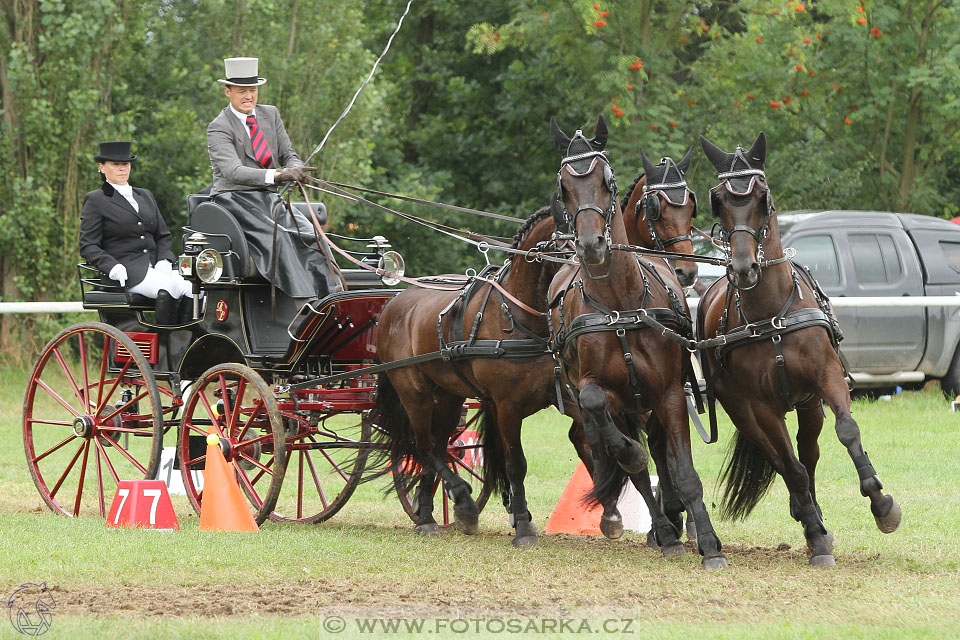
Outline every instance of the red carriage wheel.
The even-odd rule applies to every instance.
[[[478,509],[482,511],[491,493],[490,488],[485,481],[482,453],[482,443],[476,436],[475,426],[480,417],[480,412],[474,412],[468,419],[466,413],[468,405],[473,407],[473,403],[464,406],[464,415],[459,426],[450,437],[447,447],[447,465],[458,475],[466,480],[472,488],[471,496],[475,499]],[[407,476],[404,484],[400,474],[394,474],[394,483],[401,505],[409,517],[416,523],[416,497],[420,487],[421,473],[418,471],[411,476]],[[434,500],[434,516],[440,526],[444,528],[454,525],[453,506],[445,491],[440,490],[440,481],[438,476],[434,481],[432,489]]]
[[[58,333],[44,348],[29,378],[24,404],[23,419],[24,446],[31,475],[44,501],[55,512],[70,516],[96,514],[105,517],[120,480],[132,480],[156,477],[160,462],[163,424],[161,397],[150,366],[141,351],[127,335],[111,326],[97,322],[75,324]]]
[[[304,523],[318,523],[327,520],[339,511],[351,496],[359,483],[368,457],[372,427],[365,414],[336,414],[323,416],[313,428],[307,420],[292,413],[284,413],[284,421],[286,425],[287,479],[271,519]]]
[[[215,432],[226,445],[226,459],[233,462],[238,482],[246,496],[255,519],[259,525],[266,520],[278,498],[286,466],[282,424],[273,390],[256,371],[242,364],[224,363],[210,368],[195,382],[189,398],[185,405],[178,445],[182,474],[187,495],[198,514],[202,503],[202,472],[206,458],[206,435]]]

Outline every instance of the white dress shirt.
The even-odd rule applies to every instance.
[[[111,186],[130,203],[136,212],[139,212],[139,206],[134,197],[132,191],[132,186],[129,184],[119,185],[108,181]]]

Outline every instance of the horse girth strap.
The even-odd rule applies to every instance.
[[[806,308],[789,312],[781,318],[774,318],[745,325],[721,336],[697,343],[699,348],[706,348],[717,347],[717,357],[720,361],[734,348],[770,339],[777,336],[810,327],[823,326],[830,334],[831,324],[825,313],[818,308]]]
[[[663,308],[651,308],[617,312],[613,315],[605,313],[591,313],[577,316],[566,330],[559,332],[554,340],[555,344],[562,345],[584,334],[608,331],[633,330],[647,327],[661,330],[662,335],[688,348],[690,340],[679,334],[685,329],[689,330],[689,320],[684,316],[678,315],[673,309]]]
[[[512,339],[508,340],[483,339],[466,342],[452,342],[447,344],[440,350],[441,358],[445,361],[460,360],[474,358],[497,358],[518,359],[540,357],[551,353],[546,341],[539,339]]]

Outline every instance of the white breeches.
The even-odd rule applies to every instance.
[[[139,294],[151,298],[156,298],[160,290],[167,290],[173,299],[178,299],[185,295],[191,299],[193,296],[191,283],[182,278],[178,271],[161,272],[150,266],[145,277],[140,283],[128,289],[130,293]]]

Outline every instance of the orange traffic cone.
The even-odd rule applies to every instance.
[[[592,480],[584,464],[580,462],[560,497],[549,519],[545,529],[546,533],[565,533],[579,535],[601,535],[599,525],[603,510],[601,506],[590,507],[584,504],[582,500],[585,495],[592,487]]]
[[[219,446],[219,436],[215,433],[210,433],[207,437],[207,450],[203,474],[204,480],[200,519],[200,530],[223,531],[259,531],[258,526],[236,481],[233,463],[227,463]],[[211,426],[211,431],[215,430],[216,426]]]

